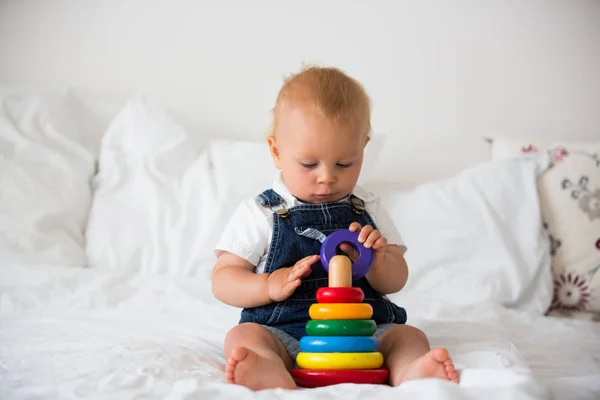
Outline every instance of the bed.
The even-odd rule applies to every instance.
[[[600,341],[600,326],[593,322],[551,318],[484,304],[448,308],[444,303],[425,301],[419,297],[404,297],[402,303],[410,313],[410,323],[426,331],[433,346],[446,346],[453,355],[462,380],[460,385],[432,380],[415,381],[396,388],[368,385],[343,385],[318,389],[304,389],[296,393],[273,390],[254,393],[241,387],[225,384],[223,377],[222,339],[228,328],[237,322],[237,310],[223,306],[211,297],[209,284],[203,279],[166,278],[161,275],[136,272],[110,272],[82,268],[39,266],[29,268],[4,268],[0,271],[1,297],[0,357],[2,361],[0,378],[2,398],[59,398],[63,399],[138,398],[202,398],[319,399],[376,398],[517,399],[596,399],[600,391],[600,371],[597,348]]]
[[[382,194],[382,200],[408,244],[411,275],[407,287],[391,298],[408,310],[409,322],[426,332],[433,347],[446,346],[452,354],[461,377],[461,384],[429,380],[414,381],[397,388],[369,385],[343,385],[292,392],[277,390],[254,392],[224,382],[222,341],[228,329],[237,323],[240,311],[220,303],[211,295],[210,272],[215,259],[211,251],[233,206],[271,181],[275,173],[263,142],[236,140],[199,140],[158,104],[143,98],[129,99],[110,119],[100,119],[98,109],[71,90],[44,95],[5,89],[2,99],[3,176],[2,251],[0,274],[0,392],[2,398],[303,398],[428,398],[595,399],[600,395],[600,324],[595,321],[546,315],[553,298],[549,237],[543,228],[537,179],[551,166],[549,154],[493,160],[475,165],[454,176],[412,187],[391,183],[362,183]],[[376,145],[366,159],[378,157]],[[39,169],[38,157],[46,160]],[[79,135],[84,126],[89,135]]]
[[[59,4],[37,1],[0,3],[0,354],[0,399],[421,399],[600,399],[600,143],[598,139],[600,6],[598,2],[504,2],[436,1],[309,2],[291,12],[280,2],[268,0],[219,2],[112,0],[95,3],[65,1]],[[373,137],[367,148],[360,184],[378,194],[408,246],[409,284],[391,298],[408,311],[408,323],[425,331],[433,347],[447,346],[460,374],[461,384],[432,380],[411,381],[398,387],[347,384],[316,389],[251,391],[224,381],[223,337],[239,318],[239,310],[220,303],[211,293],[210,272],[215,260],[212,250],[225,223],[238,202],[269,187],[276,173],[263,140],[270,111],[283,75],[297,70],[303,61],[339,66],[364,83],[373,99]]]

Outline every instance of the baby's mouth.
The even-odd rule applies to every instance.
[[[328,199],[336,196],[337,193],[333,192],[331,193],[322,193],[314,194],[313,197],[320,199]]]

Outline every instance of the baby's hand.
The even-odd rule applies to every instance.
[[[311,255],[300,260],[292,267],[282,268],[278,269],[269,275],[268,280],[268,284],[269,296],[272,301],[278,302],[287,299],[301,283],[301,278],[308,276],[312,271],[310,266],[320,259],[318,255]]]
[[[372,248],[374,251],[374,262],[373,267],[377,266],[383,260],[387,243],[387,239],[381,235],[381,231],[374,229],[370,224],[362,227],[359,223],[355,222],[350,225],[349,230],[353,232],[360,231],[358,239],[359,242],[364,244],[365,248]],[[357,260],[359,255],[356,249],[347,243],[342,243],[339,248],[350,257],[353,262]]]

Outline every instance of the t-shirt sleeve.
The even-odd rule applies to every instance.
[[[406,252],[407,248],[401,235],[386,209],[384,208],[379,199],[376,200],[374,206],[375,208],[373,217],[374,221],[382,235],[387,239],[389,245],[397,245],[401,250],[403,254]]]
[[[217,257],[225,250],[246,260],[256,267],[261,258],[267,251],[270,239],[269,234],[268,216],[264,213],[256,203],[254,199],[248,199],[240,204],[236,209],[224,229],[214,250]]]

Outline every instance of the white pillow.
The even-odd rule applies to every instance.
[[[554,314],[566,315],[576,317],[578,312],[591,312],[600,313],[600,149],[600,141],[592,142],[576,142],[565,140],[552,140],[540,138],[512,139],[499,137],[493,140],[492,153],[495,158],[521,157],[531,153],[547,152],[552,156],[553,166],[538,178],[538,182],[543,220],[551,238],[552,271],[554,276],[555,288],[554,297],[551,308]]]
[[[103,139],[99,163],[99,172],[95,180],[95,194],[87,232],[86,250],[91,265],[99,267],[127,268],[178,275],[192,276],[200,274],[208,277],[216,259],[213,250],[233,211],[242,200],[252,197],[271,187],[277,171],[271,159],[266,141],[211,140],[192,134],[171,119],[161,107],[143,99],[133,99],[116,117]],[[382,144],[376,138],[368,147],[367,157],[375,157]]]
[[[536,178],[548,165],[548,157],[536,157],[530,159],[489,162],[466,170],[452,178],[422,185],[416,188],[387,194],[382,199],[407,244],[406,257],[409,269],[409,279],[406,287],[394,297],[401,303],[402,294],[411,291],[422,293],[424,299],[433,298],[461,305],[488,302],[540,313],[545,312],[552,297],[552,281],[550,272],[549,241],[543,230],[536,187]]]
[[[87,232],[87,253],[91,264],[100,267],[121,268],[126,267],[175,275],[208,275],[215,261],[213,249],[232,211],[241,200],[270,187],[276,171],[270,158],[266,142],[213,141],[204,147],[205,138],[191,134],[175,122],[158,106],[142,99],[136,99],[128,104],[111,125],[103,140],[98,174],[95,181],[96,192]]]
[[[91,179],[94,173],[97,150],[104,127],[96,120],[93,112],[89,109],[71,92],[49,92],[39,94],[17,89],[1,88],[0,93],[0,266],[9,264],[24,265],[44,264],[59,265],[85,265],[84,232],[91,200]]]

